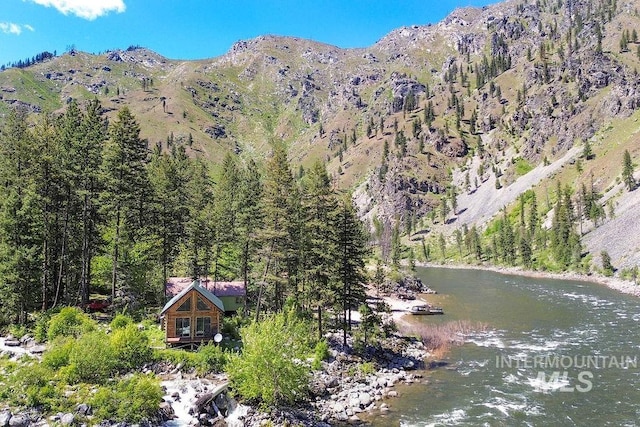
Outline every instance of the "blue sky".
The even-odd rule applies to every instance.
[[[0,65],[26,58],[43,51],[62,53],[72,46],[79,50],[94,53],[136,45],[147,47],[171,59],[199,59],[218,56],[227,51],[234,42],[266,34],[272,34],[302,37],[347,48],[369,46],[395,28],[416,24],[420,25],[437,22],[457,7],[495,4],[497,0],[355,0],[316,0],[120,0],[0,0]]]

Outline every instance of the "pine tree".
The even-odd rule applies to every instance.
[[[185,224],[189,217],[189,203],[187,187],[191,165],[183,146],[173,147],[170,153],[164,153],[157,149],[152,153],[148,171],[151,186],[154,195],[150,215],[152,222],[152,232],[157,243],[157,257],[162,269],[163,298],[166,294],[166,285],[170,269],[179,254],[179,250],[185,239]]]
[[[538,213],[537,200],[536,193],[532,191],[531,196],[529,216],[528,223],[528,230],[529,236],[533,237],[538,226]]]
[[[229,276],[234,276],[237,269],[233,266],[238,263],[233,254],[228,252],[233,252],[232,245],[237,240],[236,219],[236,215],[238,208],[238,191],[239,171],[234,157],[228,152],[223,159],[220,173],[214,190],[213,205],[214,248],[213,255],[213,272],[214,284],[221,277],[229,278]]]
[[[307,306],[315,305],[317,316],[319,340],[323,335],[323,308],[329,305],[334,298],[330,287],[334,262],[340,256],[336,252],[336,200],[331,187],[330,179],[324,165],[317,160],[312,166],[302,182],[301,201],[303,217],[300,248],[301,252],[301,267],[303,275],[302,283],[305,288],[302,292],[305,296]]]
[[[584,143],[582,156],[587,160],[591,160],[594,156],[589,139],[586,139]]]
[[[273,155],[267,162],[265,170],[263,206],[264,224],[260,234],[260,238],[262,242],[262,254],[266,262],[258,298],[256,313],[256,318],[259,318],[263,296],[265,282],[271,286],[272,296],[271,300],[277,312],[284,307],[284,299],[287,294],[288,278],[294,279],[297,259],[294,236],[298,222],[297,217],[299,211],[297,204],[299,200],[284,145],[280,143],[273,143]]]
[[[185,229],[184,243],[182,249],[187,260],[189,273],[195,279],[208,275],[212,257],[212,244],[214,237],[212,207],[213,199],[213,184],[207,167],[203,160],[198,158],[191,162],[188,172],[189,176],[186,186],[188,212],[188,218],[184,225]]]
[[[150,195],[148,178],[146,172],[149,155],[146,141],[139,138],[140,129],[136,120],[128,108],[124,107],[119,112],[110,130],[110,138],[103,155],[102,170],[106,188],[102,195],[104,213],[109,216],[111,221],[110,242],[112,257],[112,275],[111,279],[112,299],[116,297],[116,288],[119,281],[123,279],[120,264],[122,251],[126,253],[144,232],[146,228],[145,214]]]
[[[252,269],[252,259],[259,246],[257,233],[263,223],[263,213],[261,207],[261,203],[263,192],[262,177],[255,162],[251,159],[245,168],[241,171],[240,178],[240,183],[238,193],[237,234],[239,241],[238,243],[241,249],[240,262],[241,273],[246,293],[249,283],[249,276]],[[246,308],[246,297],[245,299],[245,310]]]
[[[4,320],[26,322],[26,312],[35,308],[33,302],[38,300],[37,292],[40,287],[40,273],[42,264],[40,246],[40,221],[37,196],[30,173],[30,169],[34,156],[27,127],[27,112],[23,108],[10,111],[0,139],[0,201],[1,205],[0,218],[0,293],[2,299],[0,314]]]
[[[67,258],[77,245],[80,252],[80,298],[83,305],[88,304],[91,281],[91,262],[98,249],[100,241],[97,231],[101,224],[99,195],[102,189],[100,166],[102,162],[102,150],[107,137],[107,122],[102,116],[102,107],[97,100],[88,103],[85,112],[81,113],[74,101],[60,119],[58,132],[61,139],[62,148],[65,154],[62,158],[62,168],[66,174],[66,212],[63,216],[61,258]],[[63,280],[59,273],[57,280],[56,295],[60,293]],[[76,220],[81,225],[76,229],[71,229]],[[67,239],[72,239],[67,244]]]
[[[636,182],[634,176],[634,167],[629,151],[625,150],[623,157],[623,166],[622,175],[623,181],[629,191],[633,191],[636,187]]]
[[[364,285],[367,281],[364,266],[364,261],[368,253],[366,234],[350,200],[343,200],[338,205],[336,222],[337,230],[336,246],[337,246],[338,281],[341,285],[342,291],[341,299],[343,312],[343,344],[346,345],[346,335],[351,323],[351,310],[356,309],[365,301]]]

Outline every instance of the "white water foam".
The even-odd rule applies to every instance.
[[[245,425],[244,417],[246,417],[249,411],[249,406],[238,404],[228,415],[225,419],[226,425],[229,427],[244,427]]]
[[[472,343],[480,347],[486,347],[505,348],[504,341],[498,335],[501,331],[490,331],[482,333],[476,334],[472,334],[466,337],[466,342]]]
[[[175,419],[166,422],[163,426],[170,427],[178,427],[187,426],[196,419],[189,414],[189,410],[195,401],[197,393],[196,388],[200,385],[199,381],[197,384],[190,380],[173,379],[175,380],[165,380],[160,383],[167,389],[164,398],[166,402],[170,403],[174,411]],[[175,393],[179,393],[179,399],[171,396]]]
[[[487,407],[498,411],[508,417],[512,412],[519,411],[524,411],[527,405],[524,403],[519,403],[511,401],[501,397],[495,397],[490,401],[481,403],[482,405]]]
[[[517,376],[513,374],[507,374],[507,375],[503,377],[503,382],[507,384],[516,384],[520,383],[521,379]]]
[[[583,303],[592,305],[594,307],[606,307],[614,305],[615,303],[606,299],[602,299],[592,295],[582,294],[574,292],[568,292],[562,294],[563,296],[576,301],[582,301]]]
[[[444,426],[459,425],[467,416],[467,412],[463,409],[456,409],[440,414],[434,415],[433,418],[436,421],[427,422],[426,427]],[[401,426],[409,427],[409,425],[401,424]]]
[[[534,378],[528,378],[526,382],[529,385],[534,388],[535,391],[545,393],[549,393],[560,389],[566,387],[570,386],[570,382],[568,378],[563,377],[559,377],[551,381],[547,381],[546,378],[542,378],[538,376]]]

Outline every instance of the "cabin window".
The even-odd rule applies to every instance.
[[[191,335],[190,332],[190,318],[176,318],[176,335],[180,337],[188,337]]]
[[[196,336],[199,337],[210,336],[211,334],[211,318],[209,317],[200,317],[196,318]]]
[[[201,297],[198,296],[197,299],[197,309],[200,311],[206,311],[210,310],[210,307],[203,301]]]
[[[182,312],[187,312],[191,311],[191,297],[190,297],[182,303],[178,308],[177,311]]]

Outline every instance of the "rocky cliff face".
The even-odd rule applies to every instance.
[[[227,149],[246,156],[268,153],[270,140],[279,139],[289,144],[292,161],[305,166],[317,158],[325,159],[339,187],[357,188],[363,216],[399,219],[424,216],[434,208],[451,183],[451,173],[474,163],[482,170],[469,170],[471,178],[484,182],[500,163],[502,186],[515,178],[516,157],[533,165],[561,158],[570,148],[591,138],[610,123],[631,116],[640,106],[639,39],[634,30],[640,26],[639,0],[567,0],[556,2],[517,0],[480,8],[459,8],[439,24],[398,28],[367,49],[344,49],[303,39],[268,36],[238,42],[222,57],[198,61],[173,61],[140,47],[93,56],[75,51],[21,70],[11,69],[0,73],[0,113],[18,104],[37,112],[60,110],[70,98],[86,99],[98,96],[109,113],[128,103],[141,121],[143,135],[162,146],[171,133],[180,144],[190,140],[190,152],[217,163]],[[512,163],[502,161],[512,152]]]

